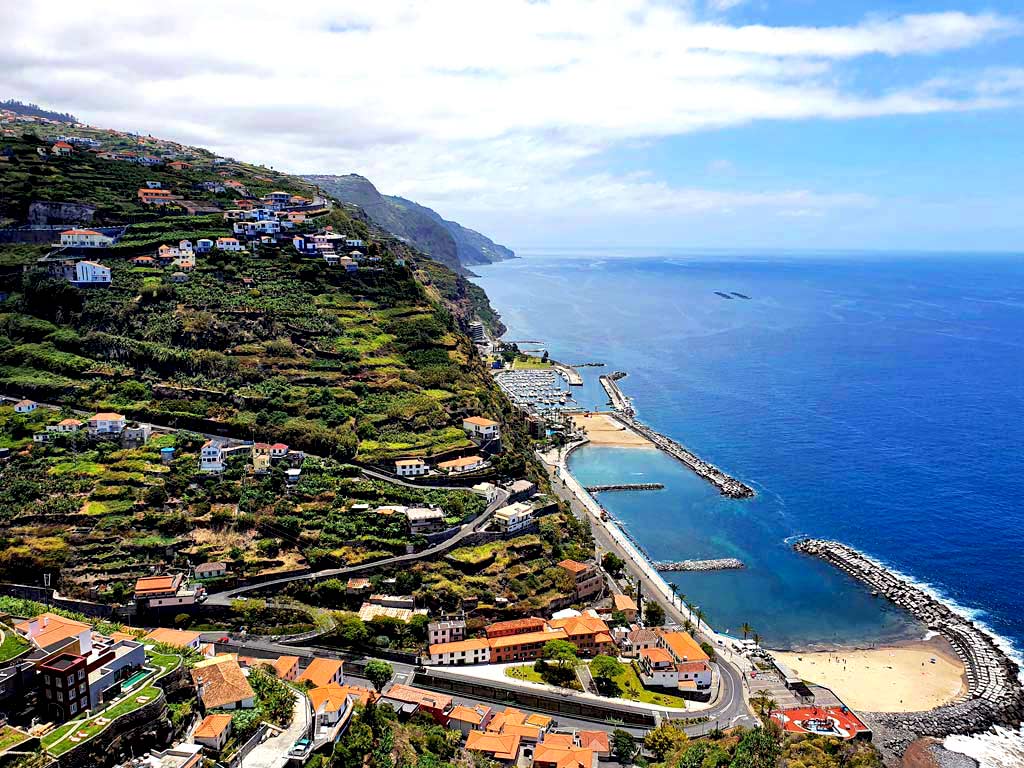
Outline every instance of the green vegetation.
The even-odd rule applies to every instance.
[[[18,656],[27,651],[29,647],[29,643],[8,626],[0,626],[0,630],[3,634],[3,639],[0,643],[0,662],[6,662]]]
[[[598,674],[592,667],[591,672],[597,682],[600,677],[599,686],[604,695],[632,700],[640,702],[681,709],[686,708],[686,700],[680,696],[669,693],[660,688],[648,688],[643,685],[634,666],[630,664],[619,664],[620,670],[611,670],[604,668],[604,664],[599,664],[599,671],[603,673],[618,671],[616,675]],[[597,661],[598,656],[591,664]]]
[[[291,687],[261,666],[249,670],[248,681],[253,689],[255,706],[250,709],[231,710],[225,712],[232,715],[232,739],[240,744],[253,734],[260,723],[266,722],[281,726],[287,725],[291,720],[294,711],[295,693]]]
[[[510,666],[505,669],[505,675],[511,678],[539,684],[543,684],[546,682],[540,673],[536,669],[535,664],[525,664],[517,666]]]
[[[27,738],[26,734],[9,726],[4,726],[0,728],[0,753],[5,752],[23,741]]]

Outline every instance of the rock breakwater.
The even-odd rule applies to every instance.
[[[820,558],[849,574],[915,617],[931,629],[945,637],[965,666],[968,691],[952,703],[927,712],[913,713],[876,713],[870,717],[878,726],[879,745],[891,755],[901,755],[914,740],[922,736],[943,737],[956,734],[968,735],[984,731],[994,726],[1018,727],[1024,719],[1024,688],[1021,684],[1018,665],[1005,653],[992,635],[945,604],[855,549],[834,541],[806,539],[793,544],[796,551]]]
[[[734,558],[720,558],[718,559],[671,561],[659,561],[654,564],[656,569],[661,572],[702,571],[713,571],[722,570],[741,569],[746,566],[741,560]]]
[[[655,482],[656,483],[630,483],[586,486],[586,490],[591,493],[599,492],[620,491],[660,490],[664,488],[664,484]]]

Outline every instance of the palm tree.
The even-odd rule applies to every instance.
[[[740,628],[743,635],[744,641],[750,633],[753,632],[753,629],[749,623],[744,622]]]
[[[695,612],[695,614],[697,621],[697,628],[699,632],[701,628],[701,623],[705,616],[704,612],[698,607]]]
[[[753,641],[755,643],[755,647],[760,645],[761,636],[756,632],[754,632],[752,637]]]
[[[678,597],[679,586],[677,584],[669,582],[669,587],[674,596],[673,605],[675,604],[675,601]]]
[[[767,689],[759,689],[751,699],[751,704],[758,710],[759,714],[763,716],[765,709],[770,701],[772,701],[770,691]]]

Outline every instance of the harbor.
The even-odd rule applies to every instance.
[[[969,735],[985,731],[994,726],[1018,728],[1024,718],[1024,695],[1018,666],[989,632],[910,581],[859,551],[838,542],[816,539],[802,539],[792,546],[797,552],[819,558],[845,572],[877,594],[884,597],[945,638],[964,665],[968,691],[949,704],[926,712],[875,714],[872,719],[880,726],[881,747],[894,754],[902,754],[911,742],[922,736],[941,738],[952,735]]]
[[[503,370],[496,372],[494,379],[516,407],[526,412],[555,419],[563,413],[578,413],[584,410],[575,399],[569,387],[573,385],[570,375],[559,368],[550,367],[545,369]],[[573,371],[577,378],[580,375]]]

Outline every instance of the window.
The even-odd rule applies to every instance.
[[[53,698],[53,693],[52,689],[48,688],[46,690],[46,698],[51,699]]]
[[[57,701],[62,702],[64,701],[62,692],[58,691],[56,695],[56,697]]]
[[[69,711],[72,715],[76,713],[77,711],[77,705],[76,703],[72,701],[69,706]]]
[[[45,681],[45,684],[50,685],[51,683],[51,677],[48,673],[44,677]]]
[[[74,675],[72,674],[67,677],[67,682],[68,686],[73,688],[74,686]]]
[[[86,692],[86,685],[84,682],[79,685],[79,694],[84,695]]]
[[[78,675],[78,679],[82,681],[85,677],[85,670],[83,669],[84,670],[79,670]]]

